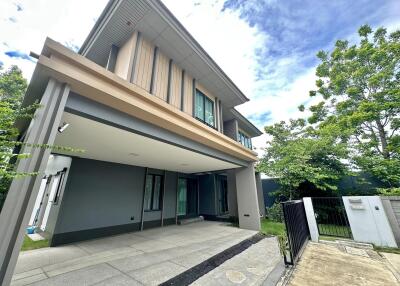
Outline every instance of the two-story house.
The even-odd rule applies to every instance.
[[[47,233],[53,246],[108,235],[176,224],[185,219],[202,216],[206,219],[217,220],[237,219],[241,228],[256,230],[260,229],[260,211],[257,186],[260,187],[254,167],[258,155],[252,150],[251,138],[261,135],[260,131],[233,108],[249,100],[179,22],[159,0],[110,0],[77,54],[51,39],[46,40],[27,91],[24,105],[39,101],[42,107],[37,110],[34,120],[18,123],[24,142],[71,147],[76,151],[24,147],[24,152],[31,152],[33,156],[18,163],[19,172],[39,172],[38,176],[20,178],[13,181],[0,218],[0,243],[1,281],[11,275],[22,241],[26,226],[33,225]]]

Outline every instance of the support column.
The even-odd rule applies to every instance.
[[[261,173],[257,172],[256,171],[255,175],[257,191],[258,200],[259,206],[260,216],[265,217],[265,207],[263,191],[261,177]]]
[[[236,177],[237,197],[238,207],[239,227],[241,228],[253,230],[260,230],[260,216],[258,200],[256,182],[255,176],[254,163],[252,163],[247,167],[236,169]]]
[[[24,236],[26,227],[34,206],[41,182],[41,174],[45,170],[51,151],[49,148],[35,148],[24,146],[21,152],[32,154],[29,158],[20,160],[17,165],[17,172],[38,172],[39,176],[31,176],[14,179],[11,185],[0,216],[0,285],[9,285],[12,277]],[[65,105],[70,89],[66,84],[60,83],[53,79],[50,79],[40,102],[41,106],[36,112],[35,117],[31,122],[24,142],[32,144],[54,144],[55,139]]]

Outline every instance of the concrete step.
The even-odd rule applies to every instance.
[[[198,222],[204,221],[204,217],[202,216],[197,217],[191,218],[179,220],[178,223],[180,225],[185,225],[193,223]]]

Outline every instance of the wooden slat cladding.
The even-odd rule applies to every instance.
[[[132,58],[135,50],[137,38],[137,32],[136,32],[132,34],[132,35],[125,43],[125,44],[120,47],[117,58],[114,71],[117,75],[126,80],[127,80],[129,75],[132,68]]]
[[[202,92],[202,93],[208,97],[214,102],[214,107],[215,105],[215,96],[210,93],[201,83],[197,82],[196,85],[196,89],[197,89]]]
[[[173,106],[192,116],[193,116],[194,91],[193,86],[193,78],[186,70],[183,74],[181,69],[176,63],[172,62],[171,69],[171,75],[169,75],[169,65],[170,59],[160,49],[155,53],[155,46],[136,32],[135,32],[129,40],[120,48],[115,69],[116,74],[125,79],[132,79],[132,83],[136,84],[160,99],[167,101]],[[221,117],[221,113],[216,102],[216,97],[212,94],[203,86],[196,81],[196,87],[214,102],[214,107],[215,121],[223,125],[221,121],[217,117]],[[151,89],[152,75],[153,77],[152,91]],[[170,83],[167,82],[170,77]],[[216,129],[222,130],[222,127]]]
[[[183,107],[183,111],[188,114],[191,115],[193,114],[193,78],[185,72],[184,77],[184,94]]]
[[[181,105],[181,94],[182,74],[182,69],[174,63],[172,63],[171,73],[170,92],[170,104],[179,109],[180,109]]]
[[[135,63],[135,68],[132,82],[141,87],[147,91],[150,91],[151,78],[153,62],[154,50],[154,46],[148,41],[142,37],[137,47],[137,57]]]
[[[159,52],[157,56],[155,67],[154,86],[153,94],[159,98],[163,99],[165,102],[167,99],[168,75],[169,61],[169,60],[163,53]]]

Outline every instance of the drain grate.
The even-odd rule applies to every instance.
[[[162,286],[175,285],[184,286],[189,285],[199,278],[217,267],[223,263],[227,260],[237,255],[245,250],[254,244],[265,238],[266,236],[262,234],[257,234],[217,254],[197,265],[174,277],[167,281],[159,285]]]

